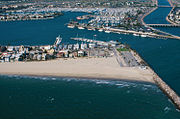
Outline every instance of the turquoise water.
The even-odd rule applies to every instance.
[[[0,101],[0,118],[5,119],[17,119],[21,118],[30,119],[41,119],[73,119],[83,118],[90,119],[94,118],[97,119],[101,118],[108,119],[110,118],[115,119],[180,119],[180,114],[166,97],[156,86],[148,84],[124,82],[120,81],[110,81],[102,80],[104,81],[95,80],[91,81],[86,79],[80,80],[71,78],[35,77],[9,76],[0,76],[0,92],[1,96]],[[82,37],[93,38],[94,33],[97,35],[96,39],[105,41],[112,40],[118,40],[124,43],[127,43],[140,54],[163,79],[165,81],[180,95],[180,68],[180,41],[171,39],[166,40],[160,39],[146,38],[136,37],[132,35],[114,34],[113,33],[107,34],[103,32],[74,29],[69,29],[64,25],[71,19],[85,13],[65,13],[65,15],[51,20],[26,21],[4,22],[0,22],[0,44],[5,45],[9,44],[14,45],[42,45],[53,44],[57,35],[61,34],[63,38],[63,43],[75,43],[69,39],[78,35]],[[161,29],[175,34],[179,34],[179,28],[162,28]],[[154,21],[160,14],[156,14],[147,17],[146,22]],[[168,13],[168,9],[159,11],[159,13],[164,12]],[[165,15],[158,20],[164,20]],[[168,4],[162,0],[160,1],[164,4]]]

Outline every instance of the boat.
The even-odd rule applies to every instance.
[[[77,20],[81,20],[84,19],[80,16],[76,17]]]
[[[147,36],[142,34],[141,37],[147,37]]]
[[[105,33],[110,33],[112,31],[106,30]]]
[[[78,29],[86,29],[83,27],[79,26]]]
[[[94,29],[88,28],[88,30],[92,30]]]
[[[102,29],[97,30],[100,32],[101,32],[104,30]]]
[[[70,28],[74,28],[76,26],[72,25],[69,25],[66,27]]]
[[[134,34],[136,33],[132,34],[135,36],[139,36],[139,34]]]

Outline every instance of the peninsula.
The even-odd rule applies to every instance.
[[[52,46],[2,46],[0,49],[1,50],[0,57],[0,61],[1,61],[0,65],[1,69],[0,70],[0,74],[23,75],[51,76],[72,77],[85,77],[92,78],[115,79],[119,79],[148,82],[153,83],[153,77],[152,73],[148,70],[146,65],[141,59],[137,57],[139,55],[132,50],[127,46],[115,41],[106,42],[89,39],[81,38],[72,38],[72,40],[77,40],[77,42],[81,42],[81,44],[74,44],[62,45],[60,36],[57,37],[54,45]]]

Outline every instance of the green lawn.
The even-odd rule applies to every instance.
[[[129,49],[125,48],[119,48],[116,50],[120,52],[121,51],[129,51]]]

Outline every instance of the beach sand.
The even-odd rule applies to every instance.
[[[49,61],[33,62],[16,62],[4,63],[0,63],[0,74],[19,75],[26,75],[45,76],[50,76],[71,77],[95,78],[104,79],[114,79],[127,80],[138,81],[154,83],[153,79],[152,74],[149,70],[144,70],[137,67],[120,67],[115,57],[110,57],[108,58],[81,58],[73,59],[69,58],[65,60],[66,59],[58,59]]]

